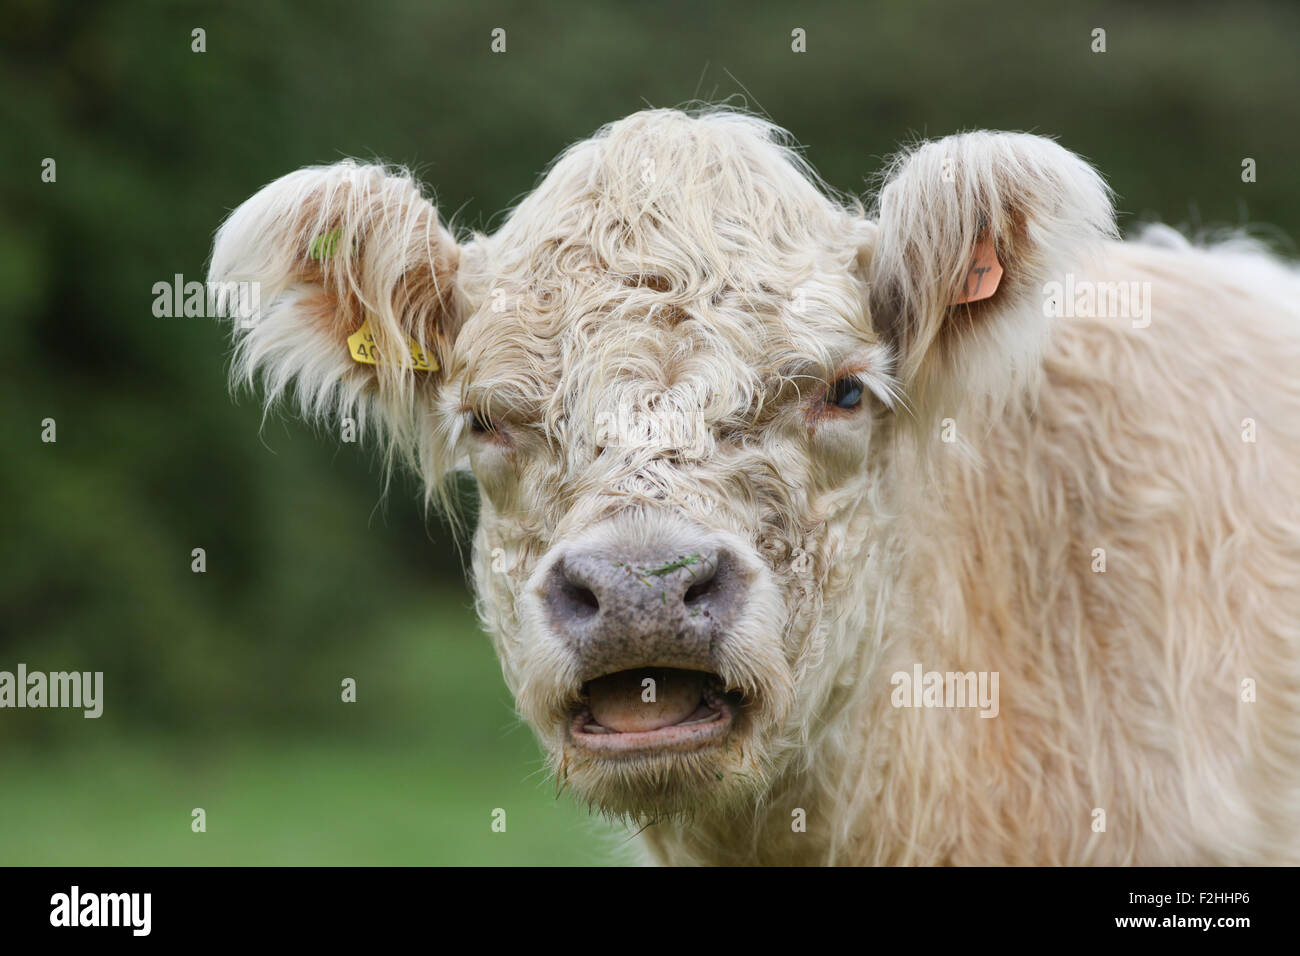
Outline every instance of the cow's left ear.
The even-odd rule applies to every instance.
[[[872,322],[879,334],[895,348],[898,377],[914,408],[949,406],[964,395],[1006,393],[1008,384],[1038,365],[1050,326],[1043,305],[1043,285],[1084,259],[1099,239],[1115,236],[1110,189],[1090,165],[1050,140],[1027,134],[973,132],[926,143],[896,156],[883,173],[875,211],[877,228],[867,260]]]

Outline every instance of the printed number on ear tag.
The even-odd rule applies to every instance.
[[[1003,275],[1003,268],[998,260],[992,239],[986,236],[978,241],[974,249],[971,263],[965,276],[963,286],[951,305],[957,305],[984,300],[994,295],[997,290]]]
[[[377,365],[381,364],[381,358],[367,319],[347,340],[350,354],[354,361],[362,364]],[[408,344],[414,369],[418,371],[436,371],[439,367],[435,359],[415,341],[408,338]]]

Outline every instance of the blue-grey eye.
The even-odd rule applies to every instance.
[[[495,430],[492,420],[485,413],[480,410],[476,410],[472,412],[470,426],[472,431],[477,434],[488,434]]]
[[[860,404],[863,394],[863,385],[856,377],[844,377],[833,383],[828,391],[826,401],[842,409],[851,409],[856,407]]]

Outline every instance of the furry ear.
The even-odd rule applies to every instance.
[[[417,408],[416,395],[434,389],[464,311],[455,281],[460,253],[454,238],[440,225],[437,212],[406,171],[350,162],[305,168],[269,184],[235,210],[217,232],[208,282],[219,313],[235,319],[236,350],[231,380],[251,384],[261,375],[267,408],[296,384],[298,411],[309,420],[349,413],[363,430],[369,418],[386,432],[390,450],[411,450]]]
[[[973,132],[923,144],[896,156],[883,171],[875,212],[878,226],[870,266],[872,324],[895,347],[901,384],[915,409],[953,408],[955,402],[968,395],[1009,396],[1015,383],[1038,368],[1050,325],[1043,308],[1043,284],[1085,259],[1098,240],[1116,236],[1110,190],[1088,163],[1046,138],[1025,134]],[[1003,271],[992,296],[986,295],[999,267]]]

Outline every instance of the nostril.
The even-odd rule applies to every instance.
[[[685,593],[683,600],[688,605],[693,604],[708,596],[716,590],[717,584],[717,580],[716,576],[711,576],[706,580],[700,581],[692,585]]]
[[[729,592],[733,589],[734,579],[733,565],[726,551],[710,553],[707,563],[698,569],[694,578],[684,592],[682,599],[684,605],[691,609],[692,613],[703,607],[712,607],[726,601]]]
[[[599,584],[570,560],[556,562],[549,575],[542,592],[556,620],[566,621],[571,624],[588,621],[597,617],[602,612]]]
[[[590,617],[598,613],[600,609],[599,600],[591,589],[575,582],[566,580],[561,587],[562,594],[573,612],[581,617]]]

